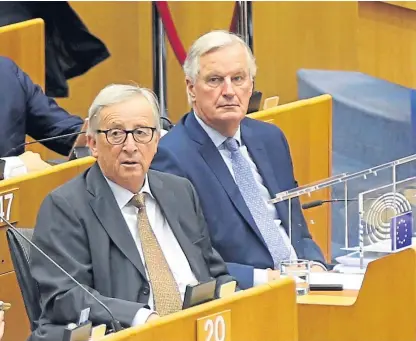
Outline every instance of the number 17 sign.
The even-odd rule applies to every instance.
[[[17,188],[6,191],[0,193],[0,227],[6,225],[1,219],[3,217],[12,223],[18,222],[19,218],[19,198],[18,193],[19,193]]]

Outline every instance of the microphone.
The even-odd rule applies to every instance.
[[[79,131],[81,132],[70,133],[56,136],[42,139],[36,140],[29,142],[27,142],[20,144],[17,146],[9,150],[3,157],[7,157],[11,155],[13,152],[22,147],[33,144],[38,143],[46,142],[62,138],[78,135],[87,133],[84,131]]]
[[[323,205],[324,203],[333,202],[337,202],[354,201],[358,201],[358,199],[332,199],[328,200],[319,200],[313,201],[303,204],[302,205],[302,209],[308,209]]]
[[[115,318],[108,307],[90,292],[80,283],[57,263],[43,251],[29,239],[25,236],[17,229],[7,220],[1,216],[0,221],[4,221],[8,227],[12,229],[15,232],[33,247],[40,253],[50,262],[70,279],[79,287],[83,290],[98,303],[105,309],[110,316],[112,320],[111,325],[113,331],[117,332],[123,329],[119,321],[115,319]]]

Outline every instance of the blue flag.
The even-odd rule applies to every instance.
[[[412,245],[413,225],[413,216],[411,211],[406,213],[405,213],[392,218],[390,224],[390,232],[392,243],[392,250],[398,250],[405,247]]]

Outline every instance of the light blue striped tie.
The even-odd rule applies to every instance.
[[[263,238],[272,256],[276,270],[278,269],[281,261],[289,259],[290,255],[290,251],[285,244],[280,231],[275,224],[273,218],[267,209],[266,204],[261,196],[260,191],[254,177],[249,164],[242,154],[239,149],[238,141],[233,138],[229,138],[224,142],[224,146],[231,152],[232,167],[235,176],[235,180],[244,199]]]

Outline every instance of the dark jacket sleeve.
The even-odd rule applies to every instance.
[[[37,140],[80,131],[83,123],[83,121],[80,117],[70,114],[60,107],[57,104],[52,98],[47,97],[39,86],[33,83],[29,76],[22,71],[15,63],[14,65],[17,79],[21,85],[26,97],[26,108],[27,122],[26,132],[28,135]],[[45,146],[62,155],[68,155],[77,136],[72,136],[44,143]]]
[[[193,199],[194,203],[194,207],[203,236],[204,236],[200,242],[201,249],[203,253],[203,256],[209,266],[211,277],[216,279],[216,296],[218,297],[221,285],[228,282],[237,280],[230,275],[225,262],[219,254],[213,247],[210,240],[208,228],[206,222],[199,200],[198,196],[195,189],[192,184],[188,182]]]
[[[143,304],[104,296],[94,289],[93,267],[89,240],[83,220],[79,218],[69,202],[62,196],[57,193],[53,193],[47,196],[40,209],[33,237],[33,242],[80,283],[98,299],[108,307],[116,319],[124,326],[129,326],[138,310],[147,306]],[[89,319],[95,324],[111,324],[111,318],[102,306],[42,255],[32,248],[30,266],[31,272],[39,287],[42,305],[42,319],[58,325],[63,325],[78,320],[80,312],[87,307],[91,308]]]
[[[186,172],[180,164],[180,161],[176,158],[174,153],[167,148],[159,144],[157,152],[151,164],[150,168],[158,171],[173,174],[191,180],[187,176]]]

